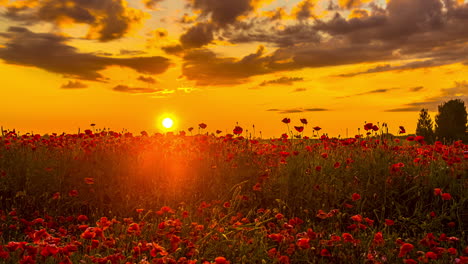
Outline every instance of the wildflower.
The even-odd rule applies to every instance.
[[[85,215],[79,215],[77,218],[78,221],[83,222],[88,221],[88,217]]]
[[[383,237],[382,232],[378,232],[374,235],[373,244],[376,245],[383,245],[385,242]]]
[[[76,190],[71,190],[70,192],[69,190],[69,195],[70,197],[74,197],[78,196],[78,191]]]
[[[289,124],[291,120],[289,119],[291,118],[285,118],[281,121],[284,122],[282,123]]]
[[[441,188],[435,188],[434,191],[434,195],[437,196],[441,195],[442,193],[442,192]]]
[[[413,136],[408,136],[406,140],[409,141],[414,141],[415,139],[415,137]]]
[[[408,243],[403,243],[400,248],[399,254],[398,257],[403,257],[415,248],[414,247],[412,244]]]
[[[300,119],[301,123],[305,125],[307,125],[308,124],[307,119],[303,118],[304,119]]]
[[[324,257],[329,257],[331,256],[330,252],[326,249],[322,249],[320,253],[321,256]]]
[[[439,258],[436,256],[438,255],[431,251],[428,252],[427,251],[425,255],[426,257],[426,258],[431,259],[435,259]]]
[[[402,134],[406,133],[405,128],[403,126],[399,126],[400,132],[399,130],[399,134]]]
[[[328,153],[323,153],[320,155],[324,158],[327,158],[328,157]]]
[[[208,126],[204,123],[200,123],[199,126],[199,128],[204,129]]]
[[[317,131],[321,130],[321,127],[317,126],[313,128],[316,132]]]
[[[309,245],[310,239],[306,238],[300,238],[297,242],[297,246],[298,246],[302,249],[306,249],[310,248],[310,243]]]
[[[390,226],[394,225],[394,221],[389,219],[385,219],[385,225]]]
[[[443,193],[441,196],[443,200],[451,200],[452,198],[450,194],[451,193]]]
[[[95,184],[94,183],[94,178],[84,178],[84,182],[89,185]]]
[[[242,134],[243,130],[240,126],[236,126],[233,131],[233,132],[235,135],[239,135]]]
[[[373,127],[373,123],[368,123],[364,125],[364,129],[367,131],[372,129]]]
[[[222,257],[219,257],[215,258],[215,263],[218,264],[225,264],[227,263],[226,258]]]
[[[301,133],[302,131],[303,133],[304,127],[302,126],[294,126],[294,127],[296,131]]]
[[[353,193],[352,195],[352,199],[353,201],[357,201],[357,200],[361,199],[361,198],[360,194],[356,193]]]

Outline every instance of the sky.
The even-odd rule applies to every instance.
[[[275,137],[288,130],[282,118],[291,118],[290,128],[301,125],[300,118],[309,120],[304,135],[311,135],[315,125],[331,136],[354,136],[365,122],[388,123],[389,132],[396,134],[403,125],[408,133],[414,133],[420,109],[427,108],[434,119],[438,105],[451,99],[460,99],[468,103],[468,2],[463,0],[0,0],[0,125],[5,129],[15,129],[25,133],[76,133],[96,124],[95,128],[109,128],[115,131],[147,132],[166,132],[160,121],[167,116],[174,118],[175,126],[170,129],[176,132],[205,123],[207,132],[222,131],[229,134],[237,124],[256,136]]]

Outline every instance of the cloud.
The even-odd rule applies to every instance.
[[[413,87],[409,89],[411,92],[417,92],[424,89],[424,87],[422,86],[416,86],[418,87]]]
[[[68,83],[62,85],[61,88],[66,89],[81,89],[86,88],[89,86],[79,81],[68,81]]]
[[[308,90],[305,88],[297,88],[292,91],[294,92],[304,92]]]
[[[60,27],[70,23],[75,24],[85,24],[89,25],[89,30],[86,37],[90,39],[96,39],[102,41],[108,41],[118,39],[126,35],[134,26],[139,25],[144,17],[144,13],[136,9],[127,7],[126,1],[122,0],[44,0],[42,1],[26,1],[22,3],[14,3],[7,5],[6,10],[3,16],[11,20],[21,22],[32,25],[41,22],[48,22]]]
[[[293,12],[295,17],[299,20],[306,20],[312,17],[313,15],[313,8],[314,10],[316,0],[304,0],[298,4]]]
[[[197,85],[215,85],[238,84],[245,82],[250,76],[266,74],[272,72],[272,70],[266,66],[262,57],[264,53],[264,47],[260,46],[255,53],[250,54],[240,59],[230,57],[220,58],[212,51],[205,49],[192,50],[183,56],[184,62],[182,68],[183,75],[189,80],[196,81]]]
[[[156,80],[150,76],[147,77],[143,76],[139,76],[137,80],[151,84],[155,84],[156,82]]]
[[[119,53],[119,55],[128,56],[134,56],[146,54],[146,52],[145,51],[137,50],[133,50],[121,49]]]
[[[180,42],[184,48],[198,48],[210,43],[214,40],[214,33],[215,27],[210,23],[197,23],[197,24],[189,28],[185,33],[180,36]]]
[[[449,88],[441,89],[440,94],[434,97],[430,97],[422,101],[408,103],[400,107],[386,110],[386,112],[410,112],[419,111],[423,108],[428,109],[431,111],[437,111],[439,105],[443,104],[443,103],[453,99],[460,99],[468,103],[468,81],[461,81],[459,82],[455,82],[453,87]]]
[[[305,79],[301,77],[282,77],[277,79],[267,81],[263,81],[260,85],[260,86],[264,86],[274,84],[288,85],[292,85],[295,82],[302,81]]]
[[[130,87],[126,85],[117,85],[111,90],[118,92],[128,93],[135,94],[154,93],[162,91],[162,89],[144,88]]]
[[[238,17],[248,14],[255,10],[259,1],[257,0],[194,0],[189,0],[189,7],[190,7],[201,12],[201,17],[210,17],[213,23],[219,27],[223,27],[227,25],[235,22]]]
[[[279,109],[273,108],[275,109],[269,109],[265,111],[277,112],[280,114],[287,114],[298,113],[311,112],[315,112],[330,111],[329,109],[321,108],[299,108],[283,109]]]
[[[49,33],[34,33],[25,28],[19,27],[10,27],[6,33],[0,33],[0,37],[4,37],[7,41],[0,50],[0,59],[3,59],[5,63],[10,64],[27,66],[40,68],[50,72],[61,74],[67,77],[72,78],[99,81],[105,81],[105,77],[98,72],[110,66],[118,66],[130,68],[144,74],[159,74],[165,72],[171,64],[168,59],[160,56],[146,57],[113,58],[107,57],[103,57],[90,53],[81,53],[75,48],[66,44],[67,38],[60,35]]]
[[[164,1],[165,0],[143,0],[143,2],[148,9],[156,10],[158,6],[158,4]]]
[[[388,88],[386,89],[378,89],[372,90],[367,92],[359,93],[353,95],[338,97],[335,98],[346,98],[358,96],[373,94],[377,94],[386,93],[393,90],[397,90],[401,88]]]
[[[350,9],[352,8],[359,7],[368,2],[372,1],[373,0],[339,0],[338,3],[341,8]]]
[[[468,64],[467,57],[468,27],[462,26],[468,24],[468,3],[463,3],[452,0],[444,0],[444,4],[439,0],[389,0],[381,7],[373,2],[365,1],[348,1],[341,1],[342,6],[352,8],[367,4],[366,9],[358,9],[354,15],[346,19],[343,15],[347,12],[337,11],[331,19],[315,17],[313,22],[303,23],[296,16],[296,21],[286,23],[281,21],[272,23],[271,16],[257,17],[247,17],[233,24],[217,34],[224,40],[233,43],[264,43],[273,44],[280,47],[270,54],[265,54],[262,58],[264,67],[269,69],[273,72],[301,69],[387,61],[379,66],[365,71],[340,75],[344,77],[350,77],[362,74],[375,73],[396,70],[402,71],[428,67],[434,67],[456,63],[463,63]],[[400,64],[393,64],[392,61],[404,61]]]

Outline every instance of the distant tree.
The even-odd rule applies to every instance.
[[[433,122],[428,112],[428,109],[421,109],[416,129],[416,135],[418,136],[422,136],[424,137],[426,142],[430,144],[434,142],[435,138],[434,132],[433,129]]]
[[[461,139],[466,140],[467,120],[467,116],[468,116],[465,105],[463,101],[459,99],[455,99],[444,103],[438,106],[438,114],[435,118],[435,135],[440,139],[444,139],[450,142]]]

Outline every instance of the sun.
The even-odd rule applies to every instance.
[[[163,119],[162,123],[163,127],[168,128],[166,129],[172,128],[173,124],[174,126],[174,122],[171,118],[167,117],[168,118]]]

